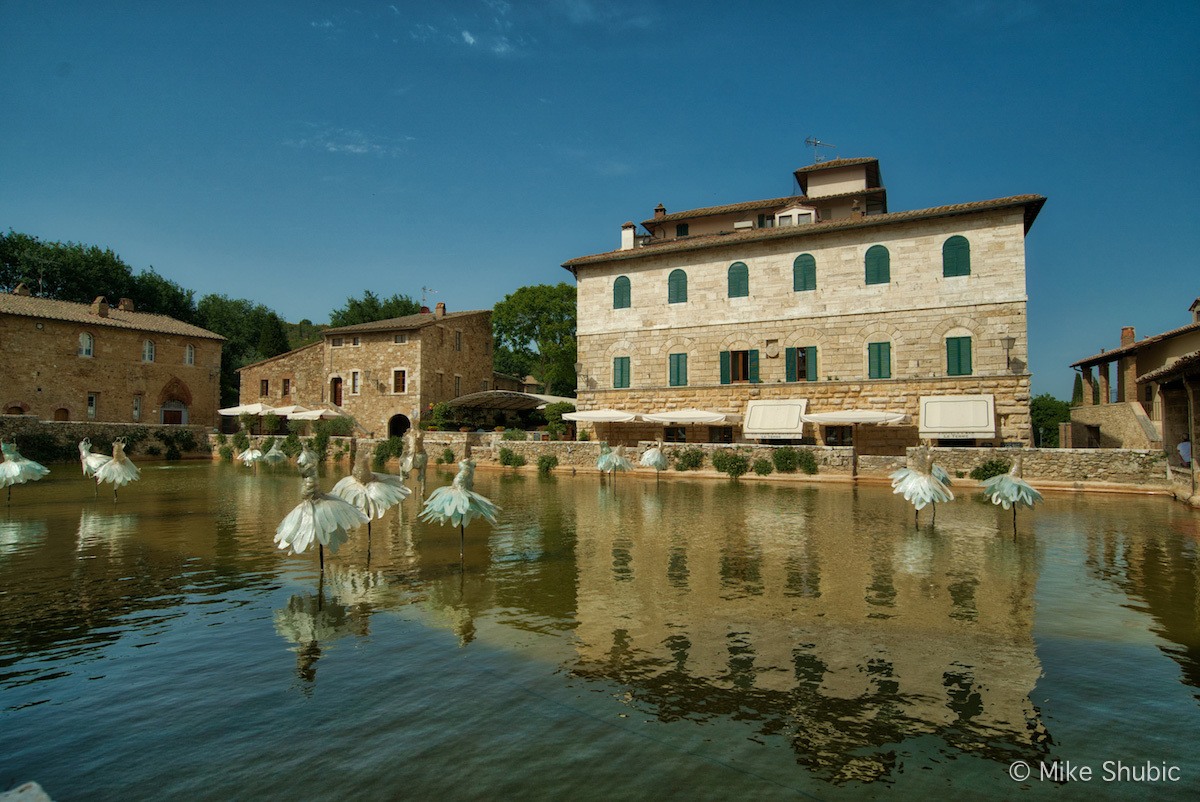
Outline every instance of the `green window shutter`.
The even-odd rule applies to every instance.
[[[613,289],[613,309],[629,308],[631,304],[630,280],[625,276],[618,276],[614,282]]]
[[[668,303],[683,303],[687,301],[687,276],[684,270],[676,269],[670,273],[668,281]]]
[[[879,245],[875,245],[867,250],[865,257],[865,284],[884,284],[890,282],[890,254],[886,247]]]
[[[970,247],[969,242],[965,237],[956,235],[947,239],[943,245],[943,277],[950,277],[970,275]]]
[[[746,297],[749,295],[748,286],[748,268],[746,264],[741,262],[735,262],[728,269],[728,297]]]
[[[687,386],[687,353],[669,355],[669,382],[670,386]]]
[[[817,348],[814,346],[809,346],[805,348],[806,354],[806,381],[817,381],[818,377],[817,370]]]
[[[802,254],[795,259],[793,266],[793,279],[794,291],[812,291],[816,289],[816,271],[815,258],[809,254]]]
[[[624,357],[615,357],[613,363],[613,387],[618,389],[630,387],[630,358],[626,356]]]
[[[731,367],[730,352],[726,351],[721,351],[719,356],[720,358],[720,383],[724,385],[731,383]]]
[[[971,337],[953,337],[946,340],[947,352],[947,374],[953,376],[971,375],[972,371],[971,346]]]
[[[890,343],[886,342],[868,343],[868,373],[870,379],[886,379],[891,377],[890,364]]]
[[[748,378],[750,383],[759,383],[759,353],[757,349],[748,351]]]
[[[785,378],[787,382],[794,382],[798,380],[797,373],[797,366],[796,361],[797,349],[789,347],[785,349],[785,364],[786,376]]]

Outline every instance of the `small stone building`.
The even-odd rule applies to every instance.
[[[354,418],[365,432],[378,436],[401,436],[437,403],[493,388],[491,310],[448,312],[442,302],[431,312],[425,308],[416,315],[324,330],[322,341],[240,368],[240,404],[261,403],[276,406],[298,405],[313,408],[332,408]]]
[[[1030,444],[1025,238],[1046,199],[1036,194],[890,213],[877,159],[859,158],[822,162],[794,171],[801,194],[670,213],[660,204],[643,224],[624,223],[619,249],[566,261],[578,285],[579,411],[613,410],[671,416],[690,408],[724,415],[725,421],[712,425],[610,424],[601,435],[619,441],[662,437],[671,440],[796,439],[842,445],[857,437],[859,453],[897,454],[924,438],[946,445]],[[804,422],[804,415],[838,413],[852,418],[860,411],[903,413],[908,423],[858,426]]]
[[[113,308],[100,296],[91,305],[34,297],[23,284],[12,293],[0,293],[0,413],[35,415],[43,420],[215,425],[218,415],[220,365],[223,336],[164,315],[137,312],[129,299],[123,299]]]
[[[1166,449],[1170,457],[1177,461],[1175,447],[1189,431],[1187,390],[1200,391],[1196,385],[1194,364],[1200,359],[1200,297],[1190,305],[1191,322],[1175,329],[1138,340],[1134,327],[1122,327],[1119,347],[1093,355],[1072,364],[1082,377],[1083,395],[1081,405],[1072,408],[1070,425],[1064,427],[1063,447],[1102,448]],[[1115,364],[1115,388],[1111,376]]]

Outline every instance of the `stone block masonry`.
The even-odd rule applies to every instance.
[[[126,451],[130,456],[157,458],[165,455],[168,448],[167,441],[178,441],[181,435],[190,434],[195,447],[181,452],[184,458],[210,458],[208,433],[212,430],[204,426],[42,421],[32,416],[2,415],[0,419],[0,438],[6,442],[16,442],[22,455],[37,461],[70,461],[78,459],[78,443],[85,438],[92,440],[95,453],[108,453],[102,446],[121,436],[130,441]],[[159,453],[151,453],[151,448]]]

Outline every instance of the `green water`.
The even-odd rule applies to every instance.
[[[1200,791],[1200,555],[1200,515],[1162,498],[1057,495],[1018,519],[966,494],[914,528],[911,508],[886,488],[688,481],[515,476],[480,471],[475,488],[503,507],[499,525],[469,527],[461,566],[458,530],[420,523],[412,500],[374,524],[369,549],[365,528],[319,574],[315,553],[289,557],[272,546],[274,527],[300,497],[295,469],[251,471],[223,464],[148,465],[115,503],[65,464],[40,483],[15,487],[11,505],[0,509],[0,789],[34,778],[56,799],[522,799],[1061,798],[1194,798]],[[1104,782],[1104,762],[1175,767],[1178,782]],[[1039,781],[1039,764],[1092,769],[1092,781]],[[1033,779],[1014,783],[1008,770],[1019,759],[1032,767]],[[431,487],[451,477],[431,471]]]

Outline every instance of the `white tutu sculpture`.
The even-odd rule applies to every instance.
[[[140,479],[140,471],[125,454],[125,441],[122,437],[113,441],[113,454],[111,460],[99,467],[94,474],[98,487],[99,483],[108,482],[113,483],[114,501],[116,501],[118,488],[133,481]]]
[[[1022,455],[1018,454],[1014,459],[1012,467],[1008,473],[992,477],[983,482],[983,492],[996,504],[1013,511],[1014,533],[1016,528],[1017,507],[1024,506],[1032,508],[1034,504],[1043,500],[1042,495],[1022,479]]]
[[[420,487],[420,492],[423,497],[425,492],[428,457],[423,444],[424,434],[415,427],[409,429],[405,436],[405,442],[404,455],[401,461],[401,472],[406,479],[411,472],[416,471],[417,477]]]
[[[640,464],[645,467],[653,468],[656,472],[656,482],[660,472],[668,467],[668,461],[662,450],[662,441],[660,438],[655,445],[647,449],[642,455],[640,459]]]
[[[86,478],[93,478],[97,469],[110,461],[112,457],[108,455],[92,453],[90,439],[85,437],[78,445],[78,447],[83,474]]]
[[[23,457],[19,452],[15,443],[6,443],[0,442],[0,452],[3,456],[3,462],[0,462],[0,487],[7,487],[7,500],[11,502],[11,487],[16,484],[22,484],[28,481],[37,481],[49,473],[49,469],[36,462]]]
[[[403,484],[403,477],[373,472],[370,468],[370,455],[362,452],[359,456],[351,475],[339,480],[333,487],[330,493],[343,499],[368,515],[368,555],[370,550],[371,519],[381,518],[392,507],[400,503],[413,492]]]
[[[624,446],[618,445],[615,450],[610,450],[607,444],[604,444],[601,450],[602,452],[596,464],[602,475],[609,472],[614,474],[619,471],[623,472],[632,470],[632,465],[628,459],[624,456]]]
[[[271,447],[262,457],[263,460],[273,465],[278,464],[287,460],[287,455],[280,449],[278,440],[276,440]]]
[[[319,548],[320,567],[324,568],[323,547],[328,546],[333,554],[348,538],[348,531],[370,521],[364,512],[341,498],[321,492],[318,487],[316,455],[306,449],[301,453],[302,501],[283,520],[277,528],[274,539],[279,549],[290,549],[293,554],[303,553],[316,541]],[[305,454],[312,455],[310,459],[305,459]]]
[[[237,455],[237,459],[247,466],[256,465],[257,462],[263,459],[264,453],[252,444],[247,449]]]
[[[919,511],[929,504],[934,504],[933,520],[936,521],[936,503],[954,500],[954,495],[945,484],[934,475],[932,468],[932,457],[928,447],[922,446],[917,449],[912,461],[915,467],[905,467],[893,472],[890,476],[894,493],[900,494],[915,507],[915,522],[919,517]]]
[[[465,539],[465,528],[474,518],[481,518],[495,525],[498,507],[487,498],[473,491],[475,462],[469,458],[469,445],[463,459],[458,463],[459,469],[451,485],[436,488],[429,496],[420,515],[423,521],[444,524],[448,522],[460,528],[460,561],[462,558]]]

